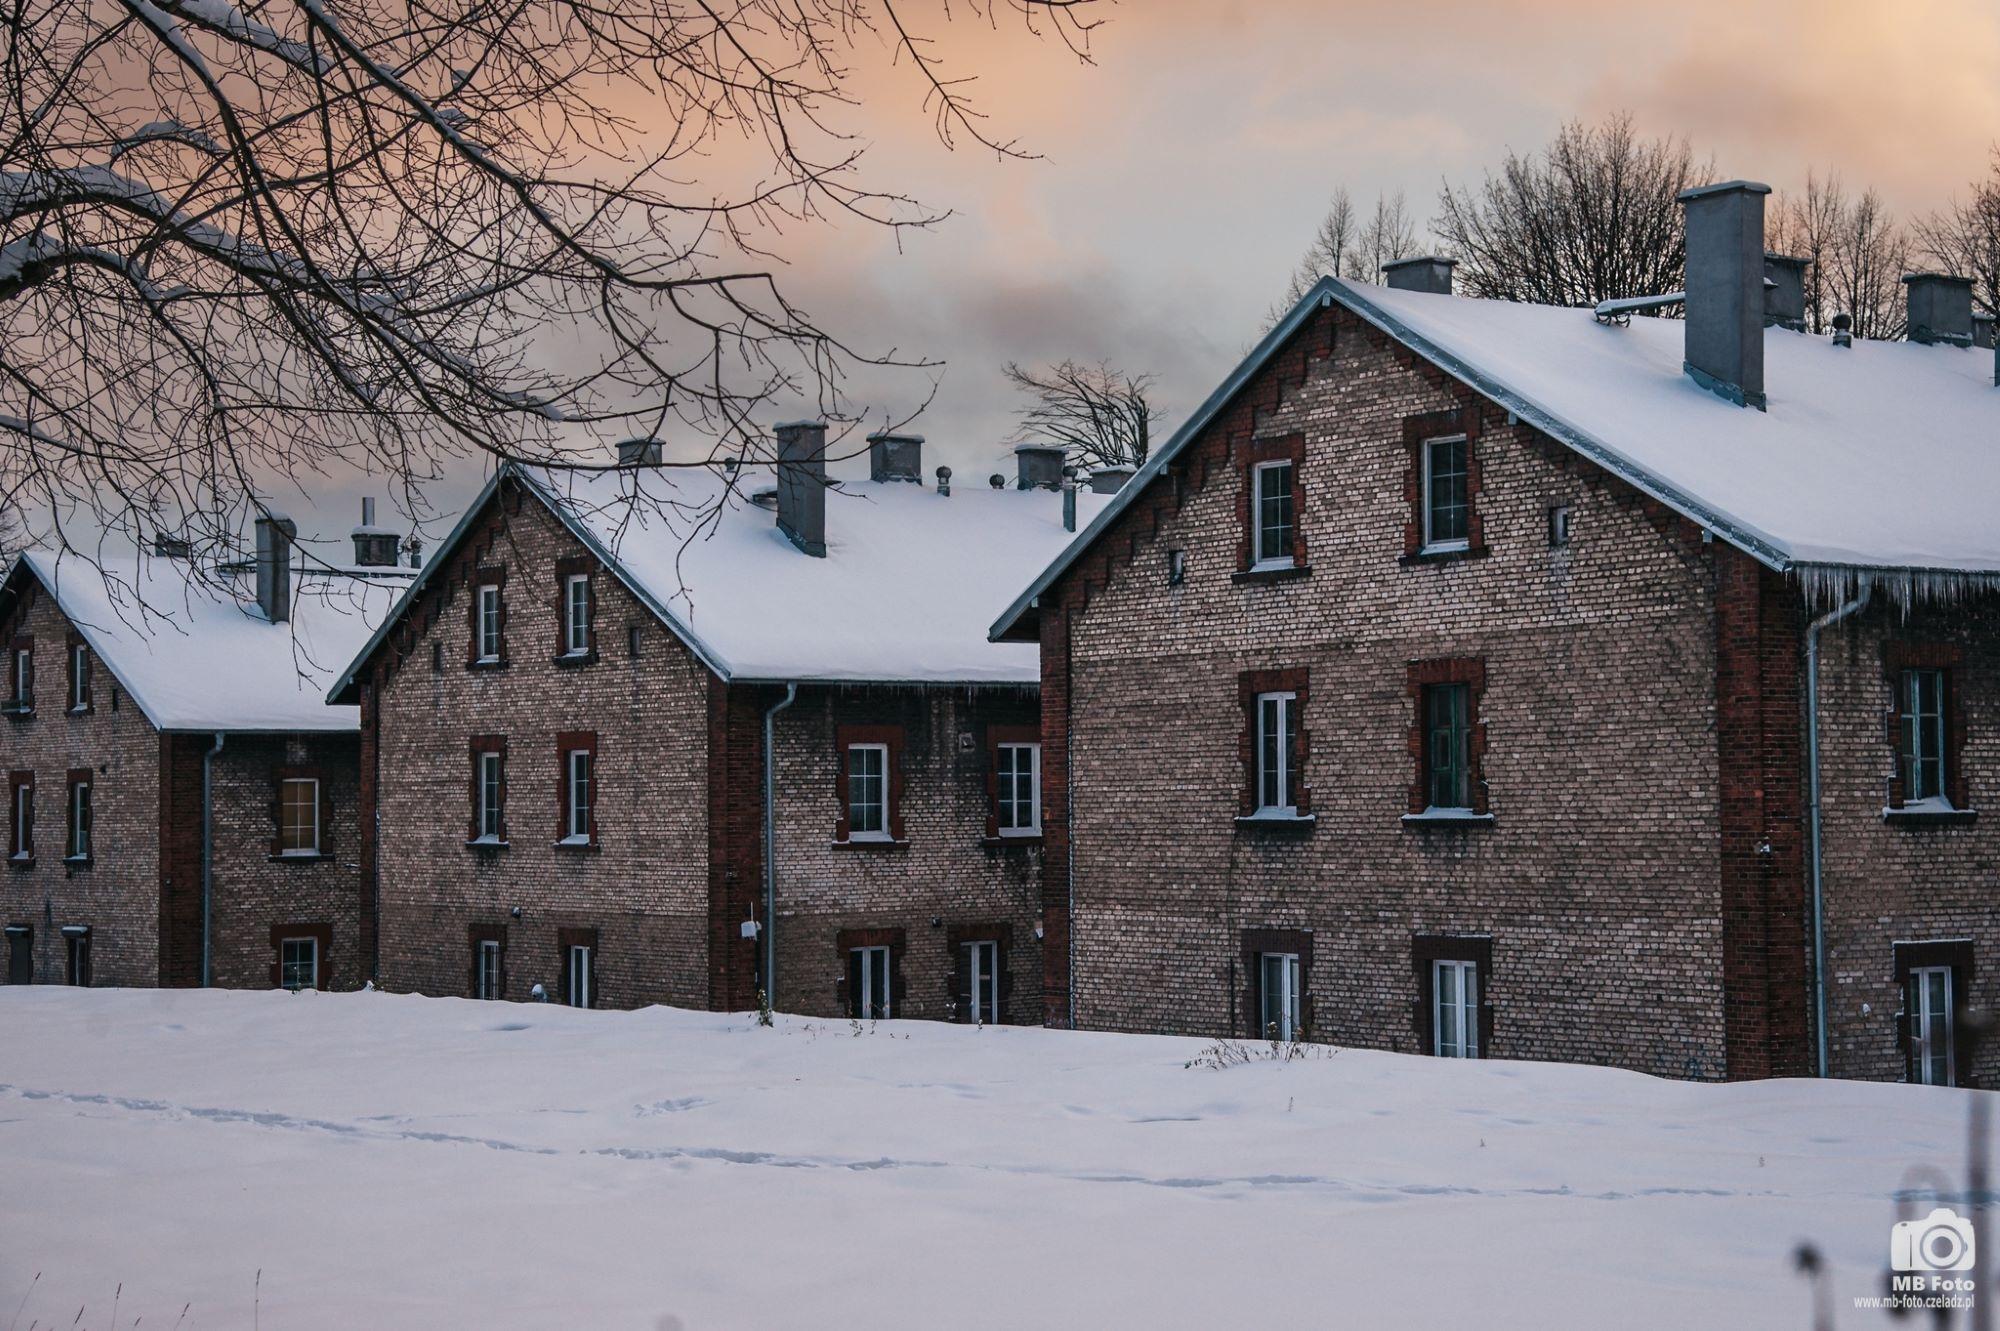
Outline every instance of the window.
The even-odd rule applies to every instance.
[[[10,856],[15,862],[29,863],[33,858],[34,785],[32,772],[15,772],[10,774]]]
[[[1439,1057],[1476,1058],[1480,1056],[1479,1033],[1479,966],[1475,960],[1438,959],[1432,962],[1432,1052]]]
[[[848,828],[851,839],[887,838],[887,786],[888,746],[880,743],[849,744],[847,751]]]
[[[1459,437],[1426,440],[1423,447],[1424,550],[1429,551],[1452,551],[1467,549],[1470,511],[1468,480],[1467,439]]]
[[[1264,1037],[1288,1042],[1303,1037],[1301,972],[1300,955],[1288,952],[1266,952],[1259,955],[1260,1032]]]
[[[66,984],[73,987],[89,987],[91,983],[91,930],[86,926],[64,926],[62,933],[65,942]]]
[[[66,858],[71,861],[86,862],[92,857],[93,848],[92,831],[92,784],[88,768],[71,771],[68,781]]]
[[[503,960],[503,945],[499,937],[486,937],[473,940],[473,997],[483,1000],[498,1000],[504,996]]]
[[[887,946],[863,946],[850,949],[848,955],[849,1016],[857,1020],[885,1020],[891,1017],[891,948]]]
[[[573,656],[586,655],[591,649],[592,605],[590,576],[586,573],[572,573],[563,577],[563,647],[565,654]]]
[[[32,713],[34,676],[32,640],[24,636],[13,641],[9,656],[9,694],[6,708],[19,716]]]
[[[1424,752],[1428,807],[1434,809],[1469,809],[1471,805],[1468,744],[1469,685],[1462,683],[1442,683],[1423,686],[1423,701],[1426,735]]]
[[[471,815],[468,839],[476,844],[504,845],[506,841],[505,803],[507,790],[505,761],[506,740],[501,736],[475,736],[470,740],[471,760]]]
[[[10,925],[5,928],[7,947],[7,982],[11,985],[27,985],[33,982],[34,963],[32,928],[22,925]]]
[[[290,936],[280,939],[280,986],[289,991],[318,988],[320,979],[320,953],[319,940],[312,936]]]
[[[1953,968],[1947,965],[1912,967],[1907,978],[1906,1010],[1909,1027],[1909,1060],[1911,1080],[1924,1085],[1956,1085],[1954,1025],[1955,991]]]
[[[1548,542],[1551,548],[1562,548],[1570,545],[1572,520],[1572,508],[1568,505],[1558,505],[1550,508],[1548,512]]]
[[[73,714],[88,713],[91,709],[91,675],[90,652],[88,646],[81,642],[71,642],[68,651],[69,677],[68,710]]]
[[[1002,743],[996,747],[997,829],[1000,836],[1035,836],[1040,834],[1040,743]]]
[[[1255,534],[1254,567],[1288,566],[1293,560],[1294,502],[1292,461],[1286,460],[1261,463],[1254,468],[1255,490]]]
[[[279,784],[279,822],[278,853],[282,856],[313,856],[320,854],[321,812],[320,782],[317,778],[305,777],[283,778]]]
[[[1184,585],[1186,577],[1186,551],[1182,549],[1170,549],[1167,553],[1167,582],[1170,587]]]
[[[1913,668],[1900,671],[1899,700],[1901,713],[1899,762],[1905,803],[1945,798],[1945,671],[1933,668]]]
[[[595,840],[593,752],[587,748],[571,748],[564,751],[565,808],[564,815],[564,840],[577,843],[589,843]]]
[[[594,968],[595,944],[593,931],[588,939],[568,938],[560,944],[562,948],[562,990],[564,1003],[574,1008],[587,1009],[594,1007],[596,995]]]
[[[504,607],[501,584],[497,582],[484,582],[478,586],[476,594],[475,625],[475,662],[484,664],[500,662],[504,648]]]
[[[963,990],[965,1021],[981,1025],[1002,1023],[1001,960],[1000,943],[995,940],[974,940],[961,943],[959,963],[963,967],[964,985]]]
[[[642,627],[636,623],[627,626],[627,636],[628,656],[635,660],[640,658],[642,650]]]
[[[1291,692],[1265,692],[1257,695],[1257,768],[1258,812],[1290,815],[1296,812],[1292,795],[1291,751],[1293,742],[1295,694]]]

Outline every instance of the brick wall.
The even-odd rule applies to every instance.
[[[373,668],[369,705],[375,730],[379,824],[372,856],[379,911],[380,981],[386,988],[447,995],[470,992],[472,928],[504,929],[506,997],[524,999],[537,981],[558,999],[562,930],[596,929],[598,1004],[609,1008],[659,1003],[708,1006],[708,673],[603,569],[594,573],[596,657],[587,664],[557,666],[557,564],[585,552],[540,505],[508,490],[479,518],[480,528],[431,586]],[[598,735],[599,845],[591,850],[557,846],[559,733],[594,732]],[[506,736],[507,849],[469,849],[471,735]],[[505,569],[507,665],[498,669],[468,667],[471,588],[480,567]],[[628,649],[630,627],[640,635],[636,660]]]
[[[1045,726],[1053,749],[1066,719],[1069,754],[1050,753],[1051,818],[1075,817],[1073,876],[1057,831],[1049,843],[1045,900],[1057,908],[1074,892],[1073,943],[1051,925],[1050,1005],[1062,1006],[1062,962],[1071,955],[1078,1025],[1205,1034],[1250,1030],[1240,939],[1247,929],[1312,930],[1308,990],[1319,1038],[1379,1048],[1419,1048],[1415,934],[1491,934],[1492,1054],[1615,1063],[1679,1077],[1725,1075],[1716,692],[1715,567],[1697,532],[1466,393],[1346,315],[1329,310],[1306,329],[1062,583],[1059,612],[1043,612]],[[1422,831],[1402,824],[1415,771],[1410,664],[1447,658],[1480,662],[1486,825]],[[1304,670],[1310,679],[1306,772],[1317,822],[1304,834],[1238,828],[1244,712],[1236,688],[1242,670]],[[1407,558],[1412,454],[1405,419],[1456,410],[1474,435],[1475,554],[1442,561]],[[1280,581],[1239,579],[1240,494],[1255,441],[1305,435],[1302,524],[1312,572]],[[1572,544],[1551,549],[1546,514],[1555,503],[1573,506]],[[1186,550],[1185,584],[1169,586],[1167,551]]]

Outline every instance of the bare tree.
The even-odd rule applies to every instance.
[[[1356,212],[1347,188],[1337,187],[1312,241],[1295,267],[1283,297],[1266,312],[1265,327],[1274,326],[1323,276],[1334,275],[1361,281],[1378,281],[1382,265],[1418,252],[1417,225],[1409,215],[1404,195],[1400,191],[1391,196],[1379,194],[1373,211],[1365,220]]]
[[[859,177],[860,147],[836,117],[858,94],[850,57],[872,44],[909,71],[910,95],[944,141],[1027,155],[987,129],[962,77],[943,67],[911,0],[742,0],[718,7],[639,0],[245,0],[1,0],[8,21],[0,42],[0,485],[57,543],[109,531],[142,545],[165,529],[210,553],[283,490],[347,472],[382,474],[416,512],[422,485],[455,457],[604,466],[610,441],[635,435],[709,440],[715,452],[759,456],[767,407],[855,419],[841,384],[855,363],[914,363],[857,352],[785,298],[771,274],[785,229],[842,218],[894,228],[929,225],[940,214]],[[925,5],[926,18],[1016,19],[1088,61],[1092,0],[963,0]]]
[[[1991,314],[2000,315],[2000,149],[1995,150],[1987,177],[1972,184],[1968,197],[1912,223],[1916,249],[1923,258],[1941,270],[1973,278],[1975,306]]]
[[[1827,281],[1832,304],[1852,317],[1855,336],[1886,340],[1906,335],[1906,306],[1901,279],[1911,264],[1908,240],[1873,189],[1867,189],[1846,207],[1829,258]]]
[[[1767,213],[1767,248],[1808,261],[1803,274],[1806,331],[1817,333],[1829,332],[1834,314],[1830,277],[1835,251],[1843,243],[1845,219],[1851,207],[1837,173],[1822,175],[1809,168],[1802,194],[1774,196]]]
[[[1010,362],[1003,370],[1008,380],[1027,397],[1019,415],[1019,426],[1009,442],[1045,442],[1063,446],[1072,464],[1087,467],[1118,465],[1137,467],[1144,464],[1150,452],[1152,428],[1163,416],[1149,401],[1153,375],[1129,375],[1104,363],[1090,365],[1067,360],[1039,373]]]
[[[1685,263],[1683,221],[1676,197],[1683,189],[1710,181],[1712,166],[1695,162],[1684,139],[1640,139],[1628,115],[1620,114],[1595,127],[1572,121],[1541,152],[1525,157],[1510,153],[1497,174],[1489,173],[1479,190],[1443,188],[1434,230],[1459,263],[1454,277],[1464,291],[1475,296],[1570,306],[1587,305],[1606,299],[1664,293],[1681,287]]]
[[[1362,230],[1353,250],[1352,261],[1344,274],[1357,280],[1379,282],[1384,265],[1417,253],[1417,227],[1408,214],[1404,195],[1399,191],[1392,196],[1378,195],[1375,208]]]

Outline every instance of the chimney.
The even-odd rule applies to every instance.
[[[1689,189],[1676,196],[1685,211],[1686,251],[1684,369],[1699,385],[1738,405],[1765,409],[1764,358],[1764,206],[1770,187],[1764,184],[1739,180]]]
[[[156,532],[153,543],[153,553],[155,557],[166,558],[189,559],[191,555],[191,544],[186,538]]]
[[[656,438],[633,438],[618,442],[617,453],[619,465],[628,467],[661,465],[662,459],[662,445]]]
[[[362,499],[362,522],[351,531],[354,549],[354,564],[359,567],[394,567],[397,563],[398,538],[394,532],[377,527],[375,501],[371,496]]]
[[[801,421],[777,425],[774,432],[778,441],[777,492],[777,521],[780,530],[802,551],[813,558],[826,556],[825,529],[826,477],[825,456],[826,424],[821,421]]]
[[[1452,271],[1457,261],[1447,257],[1427,255],[1410,257],[1391,261],[1382,265],[1381,274],[1383,284],[1391,288],[1449,295],[1452,291]]]
[[[1116,493],[1135,475],[1135,468],[1122,464],[1098,467],[1091,474],[1089,481],[1091,492],[1102,494]]]
[[[1995,348],[2000,337],[1996,337],[1996,323],[1995,316],[1981,312],[1975,312],[1972,316],[1972,342],[1975,347],[1989,349]]]
[[[1037,444],[1021,444],[1014,449],[1017,461],[1017,488],[1024,490],[1039,488],[1056,489],[1060,486],[1065,459],[1065,449],[1061,446]]]
[[[1972,298],[1973,279],[1940,273],[1913,273],[1902,276],[1907,292],[1907,336],[1911,341],[1923,344],[1945,344],[1964,347],[1973,344]]]
[[[1804,276],[1809,259],[1766,251],[1764,258],[1764,327],[1774,326],[1800,332],[1805,330]]]
[[[1075,468],[1067,466],[1062,469],[1061,486],[1063,527],[1066,532],[1074,532],[1077,526],[1076,509],[1077,478]]]
[[[924,440],[922,436],[881,431],[868,436],[870,467],[870,479],[877,482],[904,481],[921,484],[921,451]]]
[[[255,523],[256,553],[255,563],[257,600],[260,610],[268,621],[279,624],[289,619],[291,603],[291,553],[296,534],[296,524],[280,514],[273,513],[258,518]]]

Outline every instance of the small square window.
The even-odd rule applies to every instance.
[[[1570,544],[1571,534],[1572,508],[1568,505],[1557,505],[1548,510],[1548,541],[1551,548],[1564,548]]]

